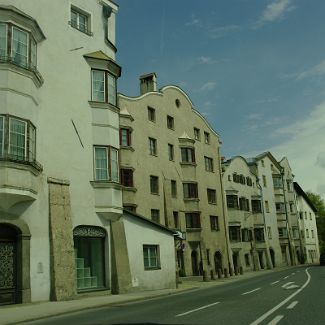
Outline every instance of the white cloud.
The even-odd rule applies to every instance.
[[[260,120],[261,118],[261,114],[259,113],[251,113],[253,114],[249,114],[247,117],[248,120]]]
[[[294,75],[297,80],[301,80],[312,77],[316,76],[320,76],[325,74],[325,60],[322,61],[322,62],[315,66],[298,74]]]
[[[185,22],[185,26],[196,26],[201,27],[201,25],[202,25],[200,20],[194,15],[192,15],[191,19],[186,24]]]
[[[213,64],[218,62],[218,60],[215,60],[210,57],[200,56],[197,60],[199,64]]]
[[[199,90],[202,91],[210,91],[214,89],[215,89],[216,85],[216,82],[210,81],[208,82],[207,82],[200,87]]]
[[[298,181],[305,191],[311,190],[320,194],[325,198],[325,175],[324,171],[325,165],[325,153],[324,149],[325,129],[325,101],[312,110],[309,116],[301,120],[297,121],[286,127],[275,130],[276,135],[281,135],[284,140],[281,144],[270,149],[271,152],[278,158],[285,156],[287,157],[295,175],[296,175],[295,180]]]
[[[225,25],[227,26],[214,27],[209,29],[208,32],[208,36],[211,38],[215,39],[223,37],[229,33],[241,31],[241,27],[237,25]]]
[[[259,27],[267,23],[273,22],[279,20],[283,18],[286,12],[292,11],[292,10],[296,8],[292,5],[291,6],[292,1],[290,0],[274,0],[272,3],[268,4],[266,8],[264,10],[261,16],[257,21],[255,25],[255,27]]]

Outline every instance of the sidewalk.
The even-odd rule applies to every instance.
[[[56,302],[43,302],[20,305],[10,305],[0,307],[0,325],[18,324],[24,322],[36,320],[44,318],[82,310],[94,308],[135,301],[170,295],[183,292],[189,290],[204,288],[221,285],[231,282],[239,281],[273,272],[279,271],[292,267],[284,267],[271,270],[264,270],[256,272],[250,272],[240,275],[215,280],[206,282],[202,282],[202,277],[197,277],[197,279],[189,278],[190,279],[182,278],[182,283],[178,285],[178,289],[169,289],[150,291],[146,291],[116,295],[109,294],[105,295],[89,297],[82,297],[75,300]]]

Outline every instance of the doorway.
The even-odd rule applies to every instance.
[[[198,276],[200,272],[199,271],[198,256],[198,252],[195,250],[194,249],[191,253],[192,270],[193,277],[194,276]]]

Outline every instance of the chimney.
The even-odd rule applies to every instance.
[[[148,92],[158,91],[157,90],[156,80],[157,78],[155,73],[148,73],[150,74],[143,75],[139,77],[140,81],[140,95],[142,95]]]

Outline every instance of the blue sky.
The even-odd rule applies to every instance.
[[[169,0],[116,0],[119,6],[117,21],[117,60],[123,69],[118,91],[130,96],[139,96],[139,75],[151,72],[157,72],[159,88],[168,84],[178,85],[188,94],[197,110],[203,113],[213,128],[220,134],[222,142],[222,155],[228,157],[236,155],[248,156],[269,150],[279,159],[287,155],[298,181],[305,190],[312,190],[325,196],[325,43],[324,39],[325,21],[325,1],[320,0]]]

